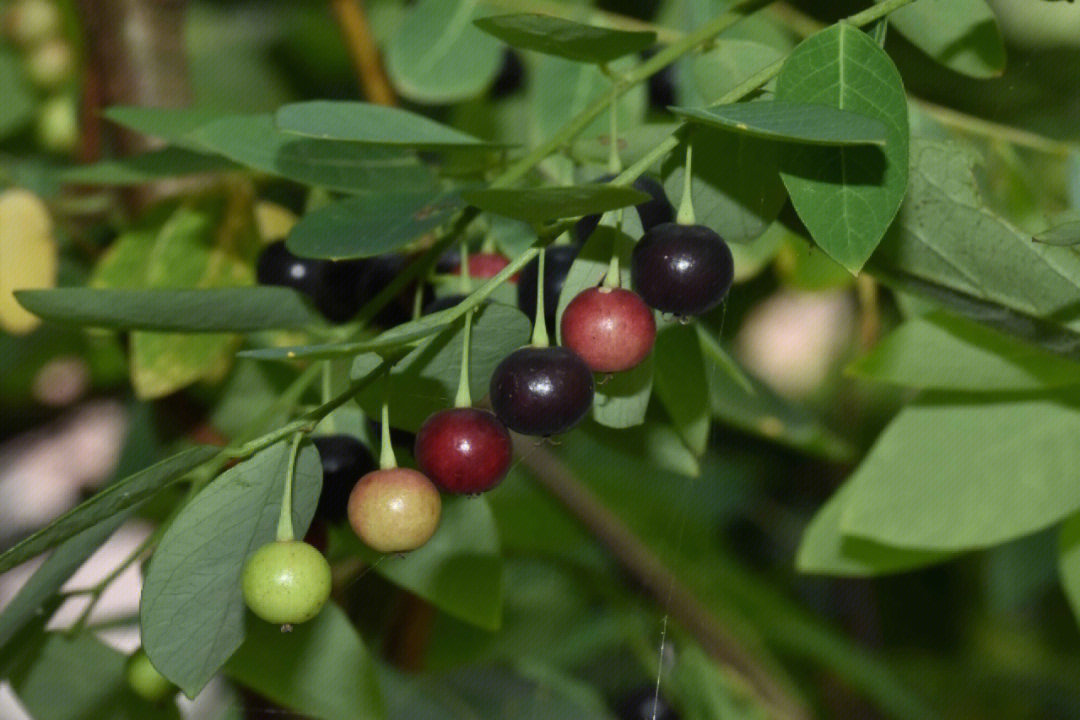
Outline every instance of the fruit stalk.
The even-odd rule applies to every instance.
[[[292,520],[292,504],[293,486],[300,443],[303,437],[303,433],[297,432],[293,437],[291,444],[282,500],[276,534],[276,539],[280,542],[292,541],[294,537],[294,530]]]

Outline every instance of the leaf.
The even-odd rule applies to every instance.
[[[782,149],[781,175],[795,209],[817,244],[853,273],[858,271],[874,251],[898,211],[908,183],[908,122],[906,96],[899,73],[886,53],[868,36],[850,25],[839,23],[808,38],[789,55],[776,81],[776,99],[780,101],[828,105],[883,121],[889,131],[885,147],[827,148],[785,144]]]
[[[706,372],[701,350],[695,329],[687,325],[674,324],[659,330],[653,353],[655,373],[655,390],[687,446],[695,455],[701,456],[707,448],[711,416],[708,396],[701,390],[707,386]]]
[[[58,250],[53,230],[53,224],[46,205],[38,196],[26,190],[15,188],[0,192],[0,330],[14,334],[25,334],[36,328],[41,322],[18,304],[13,296],[13,292],[25,288],[46,288],[55,286],[58,267]]]
[[[1074,515],[1063,522],[1059,531],[1059,547],[1058,570],[1063,591],[1075,617],[1080,623],[1080,515]]]
[[[445,104],[465,100],[480,94],[497,75],[501,58],[501,47],[497,41],[474,26],[479,10],[479,0],[421,0],[413,5],[398,31],[394,34],[386,49],[386,70],[395,87],[403,96],[420,103]]]
[[[976,323],[942,313],[933,314],[908,320],[877,345],[870,354],[856,361],[849,368],[854,374],[871,379],[922,389],[949,390],[974,392],[1025,391],[1080,385],[1080,364]]]
[[[1080,488],[1074,480],[1080,469],[1080,449],[1074,441],[1080,431],[1080,410],[1073,399],[1041,396],[956,396],[929,394],[903,409],[883,432],[849,482],[852,487],[840,520],[842,532],[888,545],[921,550],[957,551],[987,547],[1023,536],[1049,526],[1080,507]]]
[[[35,99],[25,86],[22,78],[23,70],[18,56],[12,47],[6,45],[0,48],[0,97],[5,98],[0,108],[0,138],[5,138],[30,121],[33,115]]]
[[[419,114],[404,109],[361,102],[331,101],[311,101],[286,105],[278,110],[275,117],[277,127],[288,133],[326,140],[347,141],[368,145],[434,150],[449,149],[461,150],[473,147],[488,149],[496,146]]]
[[[136,696],[126,682],[127,656],[107,646],[88,632],[74,637],[52,632],[32,663],[18,671],[12,679],[12,688],[24,708],[36,720],[85,720],[89,718],[109,718],[113,720],[179,720],[180,716],[174,701],[152,703]]]
[[[335,603],[328,603],[319,616],[284,633],[277,627],[250,617],[247,638],[225,666],[225,673],[238,682],[276,703],[310,716],[335,720],[377,719],[385,716],[370,652],[344,612]]]
[[[648,31],[624,31],[582,24],[560,18],[539,14],[521,13],[486,17],[473,22],[476,26],[513,47],[522,50],[531,50],[579,62],[603,64],[620,57],[647,49],[656,42],[656,33]]]
[[[993,11],[984,0],[923,0],[892,12],[888,18],[894,28],[925,53],[949,69],[975,78],[989,78],[1001,75],[1005,68],[1006,58],[1004,42]]]
[[[1080,220],[1072,220],[1056,224],[1034,236],[1034,241],[1048,245],[1071,246],[1080,244]]]
[[[786,53],[771,45],[749,40],[722,37],[713,48],[697,55],[692,60],[692,78],[703,103],[711,105],[751,76],[781,60]],[[688,99],[684,97],[680,100],[685,104]]]
[[[460,374],[464,322],[462,318],[423,342],[395,364],[391,373],[393,403],[390,416],[392,426],[414,432],[432,412],[452,406]],[[496,303],[486,303],[477,308],[472,327],[469,374],[472,398],[479,399],[487,394],[491,374],[498,363],[513,351],[528,342],[531,326],[527,317],[516,308]],[[358,395],[358,400],[368,415],[377,416],[386,393],[385,383],[379,383]],[[357,369],[354,365],[353,376],[357,380]]]
[[[221,158],[177,147],[168,147],[125,158],[103,160],[95,163],[68,168],[59,173],[59,178],[68,183],[110,185],[135,185],[160,179],[196,174],[211,173],[235,169],[237,165]]]
[[[261,287],[189,289],[158,289],[136,290],[76,288],[17,292],[16,297],[23,306],[45,319],[77,325],[115,329],[173,331],[188,333],[227,332],[248,332],[323,324],[318,315],[306,305],[297,292],[286,288],[266,286]]]
[[[887,138],[887,127],[878,119],[824,105],[815,105],[772,100],[752,102],[741,102],[704,108],[672,107],[671,111],[689,121],[703,124],[717,129],[741,133],[765,139],[831,146],[838,145],[884,145]]]
[[[244,605],[241,586],[242,569],[247,558],[261,546],[274,540],[291,452],[288,441],[280,441],[224,472],[186,504],[166,531],[151,559],[141,595],[140,622],[143,646],[155,667],[193,698],[217,672],[241,644],[245,636]],[[321,466],[317,450],[309,443],[304,443],[298,455],[293,490],[293,522],[296,535],[302,538],[311,520],[321,489]]]
[[[103,110],[103,116],[115,123],[144,134],[190,150],[199,151],[199,146],[187,136],[195,130],[223,117],[227,114],[207,107],[175,108],[162,108],[127,106],[114,106]]]
[[[291,231],[287,243],[288,249],[299,256],[332,259],[368,257],[397,250],[447,221],[462,205],[457,193],[441,193],[437,191],[391,191],[375,192],[342,200],[305,215]]]
[[[48,525],[0,554],[0,574],[39,554],[56,546],[75,535],[145,500],[217,454],[220,449],[206,446],[198,446],[184,451],[110,485]]]
[[[467,191],[462,195],[466,201],[482,210],[517,219],[538,223],[557,219],[583,216],[638,204],[651,199],[648,195],[630,187],[602,184],[592,185],[518,189],[496,188]]]
[[[217,153],[243,165],[307,184],[345,192],[365,192],[389,187],[404,188],[429,188],[435,183],[431,173],[410,151],[306,138],[282,131],[276,126],[273,114],[226,116],[193,130],[189,136],[201,151]]]
[[[841,576],[865,577],[899,572],[934,564],[949,558],[952,554],[945,552],[903,549],[877,543],[873,541],[845,535],[841,528],[841,518],[846,502],[850,496],[851,483],[840,487],[817,512],[804,532],[794,561],[799,572]]]
[[[693,146],[691,190],[697,222],[712,228],[731,243],[746,243],[762,235],[776,218],[787,198],[779,173],[779,144],[741,134],[725,132],[702,126],[690,128],[689,139]],[[680,198],[682,194],[686,146],[685,141],[667,157],[662,166],[665,189],[670,198]]]
[[[496,525],[488,502],[484,497],[444,496],[439,529],[425,545],[402,556],[394,555],[381,556],[365,547],[351,531],[344,530],[335,536],[339,547],[335,554],[365,557],[376,572],[391,582],[404,588],[427,600],[449,615],[488,630],[496,630],[501,626],[503,598],[503,564]]]

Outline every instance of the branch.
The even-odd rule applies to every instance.
[[[363,0],[330,0],[330,6],[341,31],[345,45],[360,81],[361,90],[370,101],[376,104],[393,106],[397,104],[397,98],[382,68],[378,49],[374,40],[363,5]]]

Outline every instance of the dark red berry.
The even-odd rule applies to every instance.
[[[474,253],[469,256],[469,275],[474,278],[483,279],[494,277],[510,263],[509,259],[498,253]],[[459,261],[452,269],[451,273],[455,275],[461,275],[461,265]],[[516,283],[519,277],[518,273],[510,278],[509,282]]]
[[[322,466],[323,484],[316,511],[316,517],[332,522],[339,522],[345,518],[349,494],[358,479],[377,467],[374,458],[368,449],[355,437],[348,435],[328,435],[315,437],[312,441],[319,453]]]
[[[435,413],[426,419],[416,435],[414,452],[418,467],[438,488],[446,492],[471,494],[487,491],[499,483],[509,470],[512,453],[511,438],[504,424],[492,413],[472,408],[454,408]]]
[[[705,226],[664,223],[645,233],[634,249],[632,259],[632,274],[634,287],[648,305],[661,311],[681,316],[699,315],[718,305],[726,295],[732,283],[734,269],[731,251],[719,235]]]
[[[545,254],[544,291],[544,310],[547,327],[554,329],[559,298],[568,273],[577,255],[579,247],[572,245],[555,245],[547,248]],[[538,259],[533,259],[522,269],[518,283],[517,302],[519,308],[530,318],[535,317],[538,273]]]
[[[593,377],[589,368],[581,358],[569,349],[560,347],[539,348],[530,346],[522,348],[503,359],[493,372],[490,385],[490,397],[496,415],[510,429],[523,434],[542,436],[548,436],[565,432],[581,420],[591,407],[594,391]]]
[[[621,288],[592,287],[581,292],[566,306],[561,321],[561,343],[580,356],[593,372],[612,373],[625,371],[636,366],[646,358],[652,349],[657,333],[652,311],[635,292]]]
[[[661,183],[647,176],[640,176],[632,183],[632,187],[649,195],[652,199],[635,206],[643,229],[647,231],[659,224],[674,221],[675,211],[668,199]],[[575,239],[579,242],[585,242],[598,225],[601,215],[590,215],[582,218],[576,223],[573,231]],[[608,174],[598,178],[593,182],[602,183],[614,179],[614,175]]]

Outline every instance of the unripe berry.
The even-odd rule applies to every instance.
[[[383,553],[404,552],[413,550],[425,544],[438,528],[441,512],[441,500],[438,491],[429,479],[418,471],[406,468],[391,468],[372,471],[363,476],[357,483],[349,497],[348,506],[349,522],[356,533],[370,548]]]
[[[324,557],[312,546],[297,540],[268,542],[248,558],[243,569],[242,586],[245,602],[254,614],[266,621],[275,624],[297,624],[315,618],[329,598],[332,582],[330,566]]]

